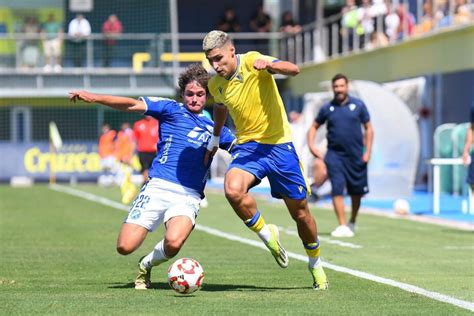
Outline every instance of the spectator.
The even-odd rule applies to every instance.
[[[234,9],[232,8],[226,8],[224,12],[222,17],[217,26],[217,29],[228,33],[235,32],[240,32],[241,28],[239,23]]]
[[[385,34],[387,35],[389,42],[393,43],[397,40],[398,32],[398,28],[400,23],[400,19],[394,8],[390,2],[391,1],[387,1],[387,13],[384,19],[385,27]]]
[[[117,171],[117,163],[116,159],[114,155],[115,149],[115,140],[117,134],[115,130],[111,129],[109,123],[103,123],[101,134],[99,138],[98,148],[98,152],[100,157],[100,162],[104,175],[100,178],[102,183],[107,186],[112,184],[114,181],[114,175]]]
[[[158,132],[159,126],[157,120],[150,116],[144,116],[144,118],[134,123],[133,127],[134,137],[136,141],[136,145],[139,159],[141,167],[141,172],[143,176],[143,185],[148,179],[148,172],[156,155],[157,148],[156,147],[159,139]]]
[[[119,19],[115,14],[111,14],[108,18],[103,24],[102,28],[102,32],[105,38],[103,49],[103,67],[109,67],[117,41],[116,39],[123,31],[122,25]]]
[[[68,34],[71,38],[70,47],[71,45],[71,52],[73,56],[73,61],[74,67],[83,67],[84,58],[86,55],[86,39],[91,33],[91,27],[89,21],[81,14],[77,14],[75,18],[69,23],[68,30]]]
[[[400,23],[397,31],[399,40],[400,39],[402,39],[413,34],[414,29],[415,19],[412,13],[408,11],[406,4],[407,3],[400,3],[397,8],[397,13],[399,17]]]
[[[463,24],[468,23],[472,20],[468,5],[466,0],[457,0],[456,3],[454,13],[455,13],[454,22],[456,24]]]
[[[349,51],[353,49],[354,43],[353,44],[354,39],[354,35],[356,31],[358,24],[358,9],[355,3],[355,0],[346,0],[346,6],[342,10],[342,22],[341,20],[342,28],[342,33],[343,41],[347,42],[347,47]]]
[[[49,71],[53,70],[57,72],[61,71],[61,53],[63,37],[63,29],[61,23],[55,21],[55,17],[53,13],[48,14],[48,20],[42,25],[41,32],[43,40],[43,46],[45,58],[45,63],[44,70]]]
[[[424,2],[423,7],[423,15],[420,22],[416,27],[415,29],[415,33],[420,34],[422,34],[430,31],[433,27],[433,2],[432,0],[428,0]]]
[[[280,32],[287,33],[299,33],[301,30],[301,26],[294,21],[292,13],[290,11],[286,11],[282,14],[280,28]]]
[[[21,63],[22,67],[28,68],[37,66],[40,52],[39,52],[37,36],[39,35],[40,30],[40,26],[36,17],[32,16],[26,16],[23,25],[21,28],[21,33],[26,36],[25,40],[21,41],[19,45],[20,49],[21,57]]]
[[[357,29],[357,33],[359,36],[359,48],[363,47],[371,40],[371,35],[374,31],[374,23],[371,6],[372,5],[371,0],[362,0],[362,5],[357,11],[359,26]]]
[[[257,6],[256,11],[250,22],[250,29],[255,32],[262,33],[266,33],[271,32],[272,25],[272,21],[270,15],[264,12],[262,3]],[[268,38],[263,39],[255,40],[256,49],[265,55],[269,55]]]

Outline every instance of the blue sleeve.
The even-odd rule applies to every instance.
[[[176,101],[171,99],[156,97],[139,97],[146,105],[147,109],[144,115],[152,116],[160,121],[164,120],[170,113],[172,113],[176,106]]]
[[[221,134],[219,147],[224,150],[229,151],[229,150],[234,142],[236,138],[232,132],[228,128],[224,126],[222,129]]]
[[[360,121],[361,119],[362,124],[364,124],[370,121],[370,116],[366,106],[362,101],[361,104],[361,109],[359,115]]]
[[[323,125],[326,122],[327,118],[327,107],[325,106],[323,106],[320,110],[315,120],[315,122],[319,124],[319,125]]]

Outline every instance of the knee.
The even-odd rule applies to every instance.
[[[226,198],[230,201],[238,201],[242,200],[245,193],[240,186],[236,185],[231,182],[225,185],[225,194]]]
[[[125,244],[117,244],[117,245],[116,249],[119,254],[123,255],[127,255],[132,253],[135,249]]]
[[[171,236],[166,238],[165,243],[165,250],[164,248],[166,255],[170,258],[176,256],[180,250],[183,245],[185,240],[181,237],[177,236]]]
[[[297,210],[299,211],[293,212],[291,214],[292,217],[295,222],[309,222],[312,220],[312,216],[309,211],[305,208],[301,208]]]

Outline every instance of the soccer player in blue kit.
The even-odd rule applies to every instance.
[[[328,150],[324,158],[332,188],[332,199],[339,225],[331,234],[334,237],[354,237],[356,219],[360,206],[362,196],[368,193],[367,164],[370,159],[373,140],[373,131],[368,111],[363,101],[348,95],[348,78],[342,74],[337,74],[332,79],[332,86],[334,97],[329,103],[323,105],[308,132],[308,145],[311,152],[316,158],[323,159],[322,155],[314,144],[317,129],[327,121],[327,130]],[[346,224],[343,195],[345,187],[351,198],[352,210],[349,224]],[[361,125],[366,132],[362,135]]]
[[[154,117],[160,121],[158,150],[149,172],[149,180],[142,188],[132,205],[119,234],[117,242],[117,251],[124,256],[133,252],[142,244],[148,233],[154,231],[162,222],[166,230],[164,238],[156,244],[153,250],[139,261],[139,273],[135,281],[135,289],[146,289],[150,287],[150,279],[151,269],[175,256],[181,248],[193,229],[208,176],[210,162],[204,166],[203,161],[207,146],[213,132],[214,122],[205,116],[202,112],[208,96],[207,84],[210,76],[201,65],[193,64],[180,75],[178,83],[183,100],[183,104],[170,99],[155,97],[142,97],[138,99],[116,96],[94,94],[86,91],[74,91],[69,94],[72,101],[82,100],[88,103],[99,103],[121,111],[134,112]],[[225,126],[219,144],[220,148],[230,151],[236,137]]]
[[[472,144],[474,140],[474,102],[472,102],[470,110],[470,128],[468,128],[466,136],[466,140],[462,157],[463,161],[466,166],[469,164],[469,153]],[[471,190],[474,191],[474,149],[470,156],[470,162],[468,174],[467,179],[467,183],[471,185]]]

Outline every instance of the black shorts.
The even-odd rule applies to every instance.
[[[141,167],[141,172],[143,173],[145,170],[149,170],[156,155],[156,153],[146,152],[138,152],[138,155]]]
[[[332,196],[344,195],[344,189],[347,188],[347,193],[350,195],[363,195],[369,192],[368,185],[367,168],[367,164],[363,162],[361,158],[350,158],[340,155],[333,151],[329,150],[328,151],[325,157],[325,161],[327,168],[328,174],[332,187]]]

